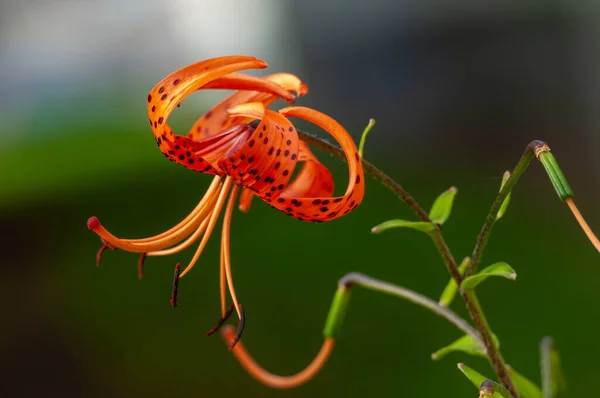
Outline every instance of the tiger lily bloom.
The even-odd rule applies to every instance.
[[[238,301],[232,279],[230,256],[230,226],[236,198],[241,190],[239,208],[246,212],[254,195],[274,208],[303,221],[324,222],[343,216],[357,207],[364,196],[363,168],[357,148],[346,130],[329,116],[310,108],[290,106],[276,112],[266,108],[279,98],[292,103],[295,98],[292,92],[299,96],[307,94],[307,86],[294,75],[281,73],[261,78],[237,73],[242,70],[267,68],[265,61],[250,56],[229,56],[205,60],[185,67],[167,76],[152,89],[147,98],[149,122],[159,148],[168,159],[192,170],[215,176],[204,196],[190,214],[169,230],[149,238],[137,239],[118,238],[106,230],[95,216],[88,219],[88,227],[101,237],[103,245],[98,254],[97,262],[105,248],[119,249],[140,254],[139,277],[144,259],[148,256],[164,256],[177,253],[200,241],[192,258],[183,271],[177,264],[173,286],[172,305],[176,306],[178,282],[197,262],[214,229],[221,210],[225,209],[221,240],[220,267],[221,325],[234,308],[240,320],[237,337],[229,347],[233,348],[240,336],[244,318],[243,308]],[[349,167],[349,181],[344,195],[333,197],[333,176],[299,138],[296,129],[287,117],[298,117],[319,126],[333,137],[345,152]],[[187,135],[175,135],[167,122],[170,114],[186,96],[200,89],[231,89],[236,91],[211,109],[196,121]],[[290,181],[298,162],[303,164],[294,180]],[[230,310],[227,309],[227,287],[233,303]]]

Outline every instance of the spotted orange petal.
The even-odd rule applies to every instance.
[[[312,109],[304,107],[288,107],[279,111],[282,115],[298,117],[317,125],[334,137],[346,154],[349,170],[349,180],[345,195],[338,197],[323,196],[309,197],[298,197],[292,198],[282,195],[273,202],[273,206],[299,218],[316,221],[326,221],[338,218],[356,208],[364,198],[364,172],[358,151],[352,139],[345,129],[331,117]]]
[[[262,103],[256,102],[237,106],[229,111],[234,117],[239,116],[257,119],[261,120],[253,134],[246,143],[219,163],[219,167],[224,170],[239,184],[253,191],[267,202],[271,202],[272,198],[278,196],[289,181],[296,165],[299,141],[295,128],[290,121],[280,114],[266,109]]]
[[[192,92],[199,89],[210,82],[237,71],[254,68],[261,69],[267,66],[265,62],[254,57],[242,56],[230,56],[206,60],[185,67],[167,76],[153,88],[148,96],[148,111],[150,124],[156,140],[161,150],[166,157],[191,169],[214,174],[220,174],[211,164],[195,153],[196,148],[193,141],[185,137],[174,135],[167,123],[167,119],[175,107],[188,95]],[[282,93],[279,86],[262,83],[261,89],[268,90],[275,90],[274,95]],[[225,140],[230,146],[232,140]]]
[[[311,152],[307,144],[300,140],[299,143],[299,151],[297,159],[297,163],[303,163],[303,167],[298,174],[283,191],[280,195],[282,197],[298,197],[302,196],[306,197],[331,196],[333,192],[334,185],[332,176],[328,169],[322,164],[318,160],[315,155]],[[239,209],[245,213],[249,210],[254,193],[248,189],[244,189],[240,197],[239,204]]]
[[[333,178],[329,170],[323,164],[319,162],[315,155],[311,152],[306,142],[300,141],[299,149],[298,162],[303,164],[302,168],[294,180],[285,188],[280,197],[284,198],[313,197],[332,197],[334,190],[334,185]]]
[[[193,140],[198,141],[209,137],[234,124],[250,122],[246,117],[230,117],[228,109],[241,104],[253,102],[261,102],[267,107],[280,97],[288,102],[293,102],[295,98],[290,91],[295,91],[298,96],[305,95],[309,89],[304,83],[294,75],[287,73],[280,73],[261,78],[240,74],[228,75],[206,84],[203,88],[224,88],[241,90],[229,96],[212,108],[196,121],[190,130],[188,137]]]

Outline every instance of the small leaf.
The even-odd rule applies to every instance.
[[[452,352],[464,352],[468,354],[477,356],[486,357],[485,351],[477,341],[470,335],[464,335],[447,346],[443,347],[431,355],[433,360],[438,360]],[[496,336],[492,335],[496,347],[499,347],[499,342]]]
[[[358,151],[361,158],[363,157],[363,153],[367,135],[375,125],[375,119],[370,118],[369,121],[368,125],[366,127],[363,132],[359,143],[359,147]]]
[[[439,304],[446,307],[449,307],[453,300],[456,294],[458,287],[454,279],[450,277],[450,279],[443,291],[440,297]],[[466,271],[470,263],[470,258],[466,257],[461,263],[458,267],[459,272],[462,276]]]
[[[542,393],[539,387],[529,379],[517,372],[511,367],[507,365],[507,369],[509,376],[513,383],[517,391],[522,398],[542,398]]]
[[[458,363],[458,367],[465,376],[474,384],[477,389],[481,388],[485,381],[485,387],[489,386],[490,382],[494,391],[493,398],[512,398],[511,394],[502,385],[487,378],[470,368],[462,363]]]
[[[500,276],[512,280],[516,280],[516,273],[507,263],[503,262],[498,262],[487,267],[483,269],[478,273],[467,278],[463,280],[461,284],[461,288],[465,289],[472,290],[478,285],[486,279],[491,276]]]
[[[451,187],[438,196],[433,205],[429,213],[429,217],[433,223],[442,225],[449,217],[451,213],[454,198],[457,192],[457,187]]]
[[[511,195],[510,191],[505,198],[497,214],[496,219],[497,220],[498,220],[503,216],[507,209],[510,202]],[[510,176],[511,175],[509,171],[505,171],[503,175],[502,182],[500,187],[500,191],[503,189],[506,182]]]
[[[436,227],[433,223],[427,222],[421,222],[402,220],[399,219],[395,220],[390,220],[376,226],[372,228],[371,232],[375,234],[380,233],[389,229],[396,228],[410,228],[424,232],[429,233],[436,229]]]

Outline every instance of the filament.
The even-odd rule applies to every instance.
[[[201,200],[195,208],[179,223],[173,227],[166,231],[155,236],[146,238],[138,239],[131,239],[127,241],[134,243],[141,243],[155,240],[169,235],[178,230],[187,224],[206,204],[208,200],[212,198],[213,194],[216,192],[220,182],[221,182],[221,176],[215,176],[212,181],[205,194]]]
[[[195,253],[192,259],[185,269],[181,272],[180,277],[181,278],[191,270],[199,258],[209,239],[213,231],[219,215],[225,201],[225,199],[231,187],[233,182],[232,178],[228,176],[226,179],[220,192],[216,203],[210,214],[210,218],[206,230],[198,248]]]
[[[221,245],[222,249],[223,267],[225,271],[228,288],[237,313],[240,320],[242,315],[235,291],[232,276],[230,256],[230,240],[231,220],[236,198],[239,188],[236,184],[231,191],[225,212],[223,223]],[[222,306],[224,309],[224,305],[222,302]],[[222,297],[223,299],[223,292]]]
[[[600,242],[587,223],[579,211],[571,197],[564,200],[570,209],[586,235],[595,248],[600,252]]]
[[[96,233],[107,243],[111,246],[132,252],[142,253],[146,252],[162,250],[181,240],[187,236],[200,226],[202,222],[212,211],[219,190],[222,186],[220,183],[220,177],[216,177],[205,195],[193,211],[183,220],[178,224],[169,230],[153,237],[141,239],[120,239],[108,232],[100,223],[96,217],[93,217],[88,220],[88,227]]]
[[[232,351],[233,354],[243,367],[249,374],[260,382],[272,388],[285,389],[295,388],[305,383],[314,377],[323,367],[332,352],[334,345],[334,339],[331,337],[326,337],[318,353],[310,364],[303,370],[293,375],[287,376],[283,376],[272,374],[261,367],[250,355],[240,340]],[[230,344],[234,341],[236,332],[232,326],[226,325],[223,329],[222,334],[227,343]]]
[[[202,234],[205,231],[208,224],[208,218],[205,218],[201,223],[193,234],[188,237],[185,241],[176,246],[166,249],[147,253],[148,256],[164,256],[174,254],[186,249],[194,243]]]
[[[227,299],[226,295],[227,291],[226,280],[226,273],[224,259],[224,247],[221,241],[220,252],[220,262],[219,281],[220,291],[221,313],[222,320],[227,315],[226,303]]]

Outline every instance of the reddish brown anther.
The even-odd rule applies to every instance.
[[[178,306],[177,300],[179,279],[181,271],[181,264],[177,263],[175,268],[173,284],[172,292],[170,302],[172,307],[175,308]]]
[[[217,323],[213,328],[206,332],[206,337],[210,336],[220,329],[221,327],[231,315],[235,309],[235,305],[232,303],[230,307],[223,317],[221,317]]]
[[[138,262],[137,267],[138,265],[138,279],[143,279],[143,269],[145,258],[146,260],[147,253],[141,253]]]
[[[101,238],[102,245],[100,249],[98,251],[96,257],[96,263],[97,267],[100,267],[101,259],[103,253],[106,249],[115,250],[115,248],[102,239]]]
[[[240,313],[240,319],[238,323],[238,326],[236,334],[233,340],[229,345],[228,347],[229,351],[233,350],[233,349],[238,342],[241,338],[245,324],[245,312],[242,305],[240,304],[239,303]]]

